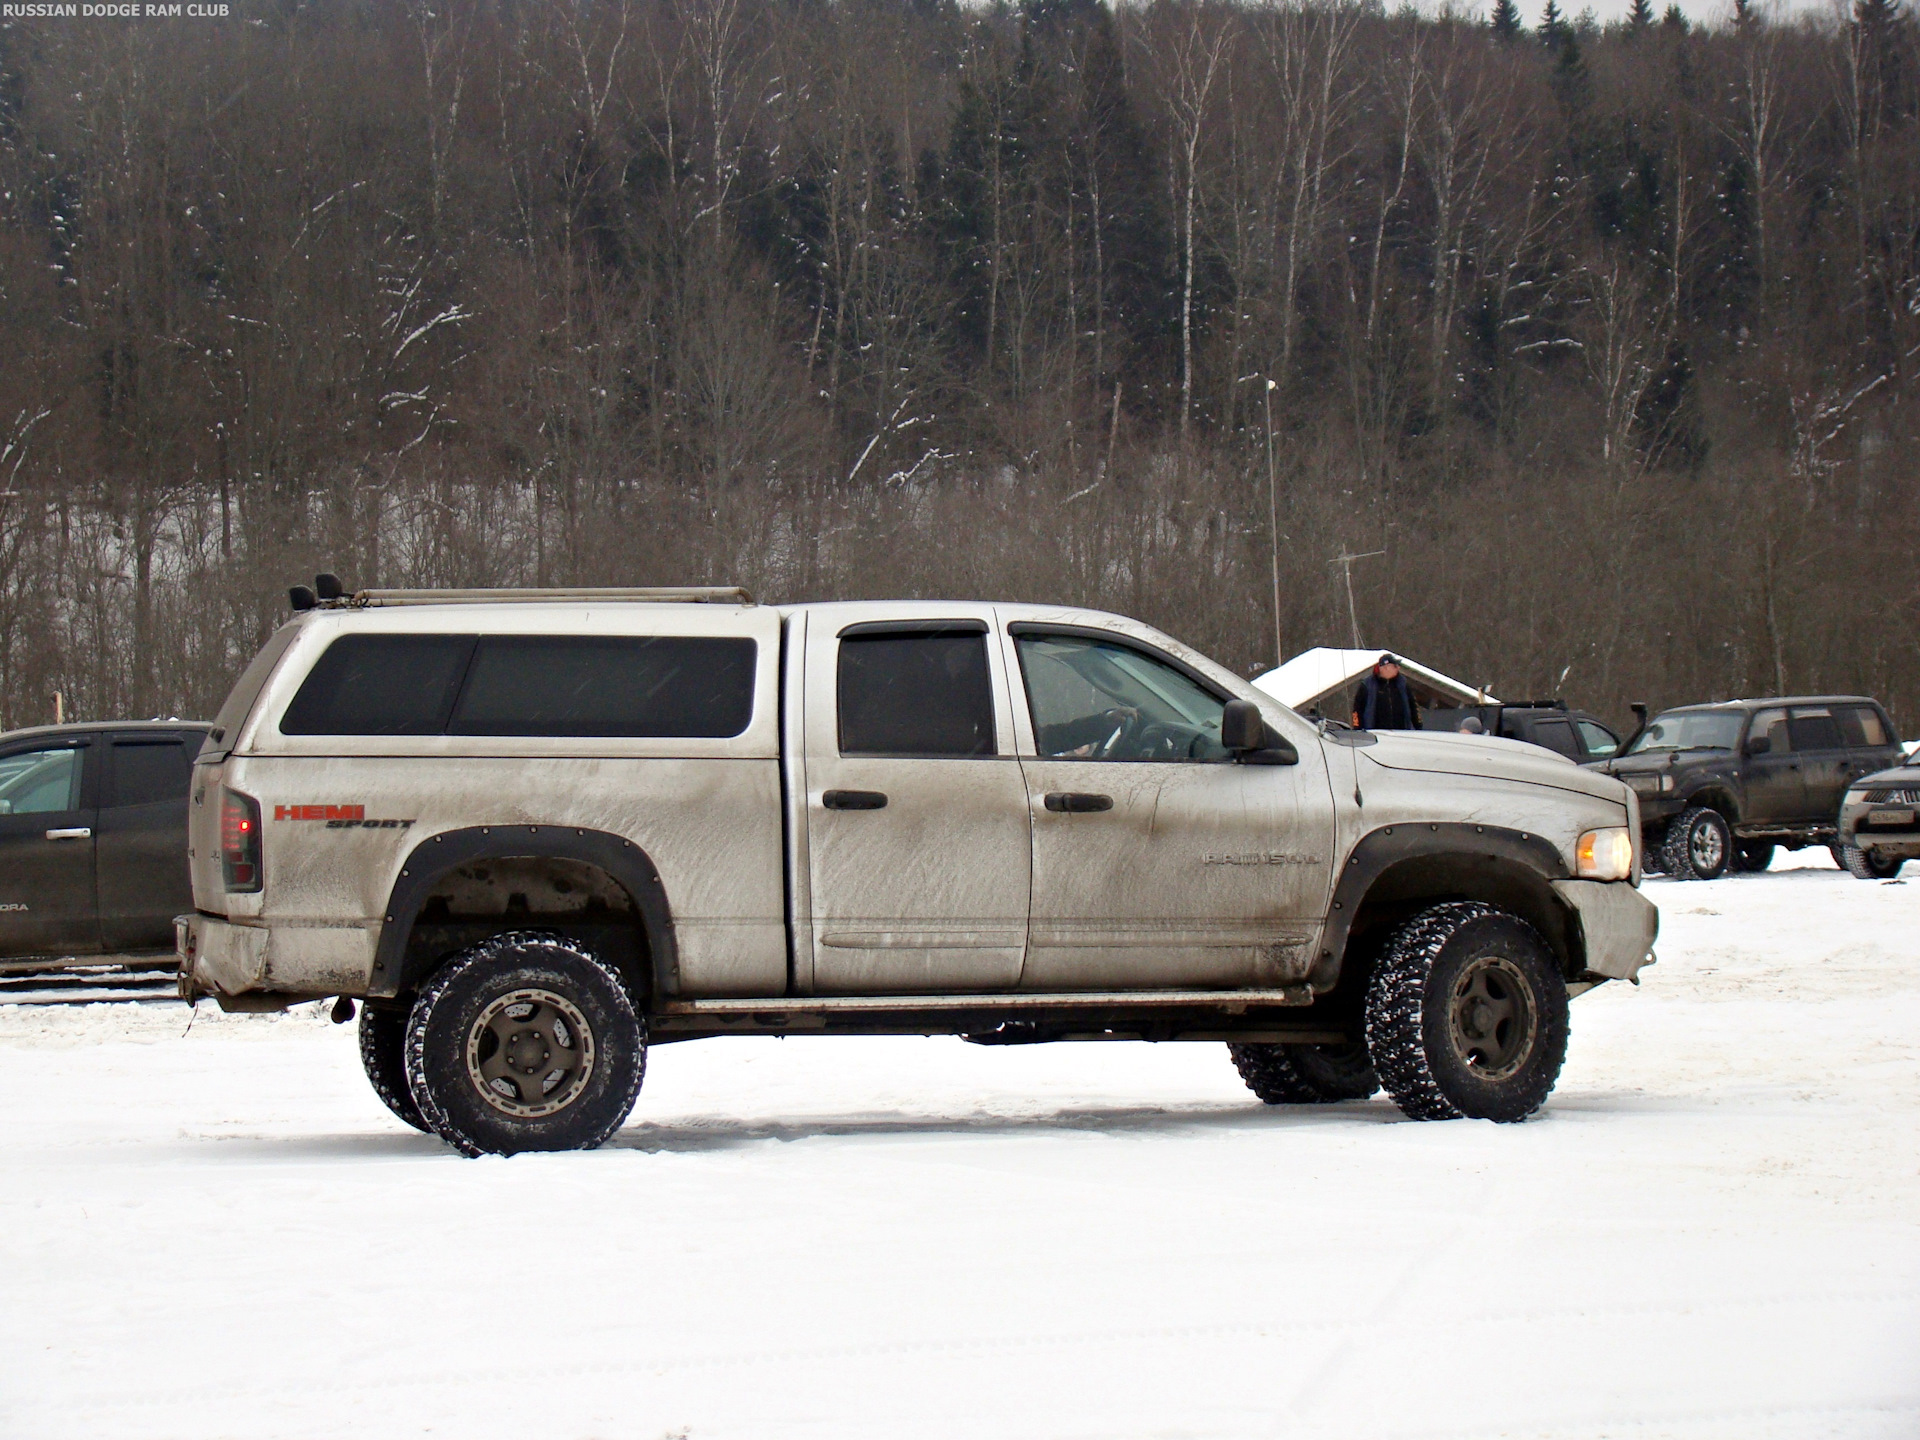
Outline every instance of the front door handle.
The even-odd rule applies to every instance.
[[[1045,810],[1057,813],[1093,813],[1109,811],[1113,808],[1113,799],[1105,794],[1070,792],[1054,792],[1046,795],[1044,801]]]
[[[889,799],[884,792],[858,790],[830,789],[822,794],[822,805],[829,810],[877,810],[886,808]]]
[[[48,829],[45,833],[45,838],[50,841],[88,839],[92,837],[92,830],[86,827]]]

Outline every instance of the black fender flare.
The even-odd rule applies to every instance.
[[[1558,847],[1543,837],[1504,827],[1457,822],[1411,822],[1384,825],[1366,834],[1352,848],[1336,879],[1320,949],[1308,979],[1316,994],[1338,982],[1352,922],[1376,881],[1389,869],[1408,860],[1430,857],[1464,858],[1494,867],[1518,867],[1537,876],[1544,887],[1552,880],[1573,878]]]
[[[1741,808],[1741,796],[1737,794],[1732,780],[1721,775],[1704,779],[1680,795],[1681,808],[1702,806],[1716,810],[1727,822],[1730,827],[1742,823]]]
[[[562,859],[589,863],[606,872],[632,896],[646,941],[654,995],[668,995],[677,991],[677,945],[670,907],[659,871],[649,855],[631,841],[610,833],[565,826],[497,825],[450,830],[424,838],[407,856],[386,905],[368,992],[385,997],[404,993],[424,978],[424,965],[407,961],[407,943],[420,911],[437,883],[453,869],[482,860],[525,859]]]

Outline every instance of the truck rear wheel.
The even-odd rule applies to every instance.
[[[407,1020],[405,1056],[409,1092],[432,1131],[468,1156],[597,1148],[617,1130],[630,1112],[644,1076],[646,1031],[618,974],[586,947],[565,937],[539,932],[510,932],[492,937],[451,960],[423,988]]]
[[[1567,990],[1552,953],[1536,929],[1517,917],[1480,902],[1447,902],[1423,910],[1397,932],[1374,970],[1366,1001],[1367,1047],[1380,1081],[1402,1111],[1415,1120],[1474,1118],[1508,1122],[1523,1120],[1540,1109],[1558,1079],[1568,1038]]]
[[[430,1128],[412,1098],[405,1071],[404,1046],[408,1015],[405,1010],[377,1008],[362,1002],[358,1025],[359,1049],[364,1071],[376,1095],[395,1116],[414,1129],[430,1133]]]
[[[1253,1043],[1228,1045],[1234,1065],[1250,1090],[1266,1104],[1316,1104],[1368,1098],[1380,1088],[1364,1044],[1341,1045]]]
[[[1771,841],[1738,841],[1734,852],[1733,869],[1743,873],[1757,873],[1767,871],[1776,853],[1776,844]]]
[[[1733,851],[1733,837],[1729,824],[1719,811],[1706,806],[1692,806],[1681,812],[1670,824],[1663,848],[1665,873],[1678,880],[1710,880],[1719,878],[1727,870]]]
[[[1867,880],[1885,880],[1897,877],[1904,864],[1904,857],[1880,857],[1876,851],[1853,846],[1836,846],[1841,867],[1856,878]]]

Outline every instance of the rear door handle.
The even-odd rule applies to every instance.
[[[829,810],[877,810],[886,808],[889,799],[884,792],[858,790],[830,789],[822,794],[822,805]]]
[[[92,830],[87,827],[49,829],[45,833],[45,838],[50,841],[87,839],[92,837]]]
[[[1054,792],[1046,795],[1044,801],[1045,810],[1057,813],[1092,813],[1110,811],[1113,807],[1113,799],[1105,794],[1070,792]]]

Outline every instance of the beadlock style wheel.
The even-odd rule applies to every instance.
[[[1456,1054],[1482,1080],[1501,1081],[1517,1073],[1531,1055],[1537,1033],[1537,1019],[1526,980],[1512,961],[1502,956],[1480,956],[1469,963],[1454,986],[1449,1009],[1449,1031]]]
[[[576,1100],[593,1073],[594,1055],[593,1030],[579,1008],[562,997],[542,989],[522,989],[495,999],[471,1025],[466,1046],[467,1074],[483,1099],[500,1112],[520,1119],[552,1115]]]
[[[404,1049],[407,1087],[424,1121],[435,1134],[468,1156],[596,1148],[618,1130],[632,1107],[644,1075],[647,1032],[622,976],[584,944],[563,935],[523,931],[498,934],[449,959],[422,988],[408,1016]]]

